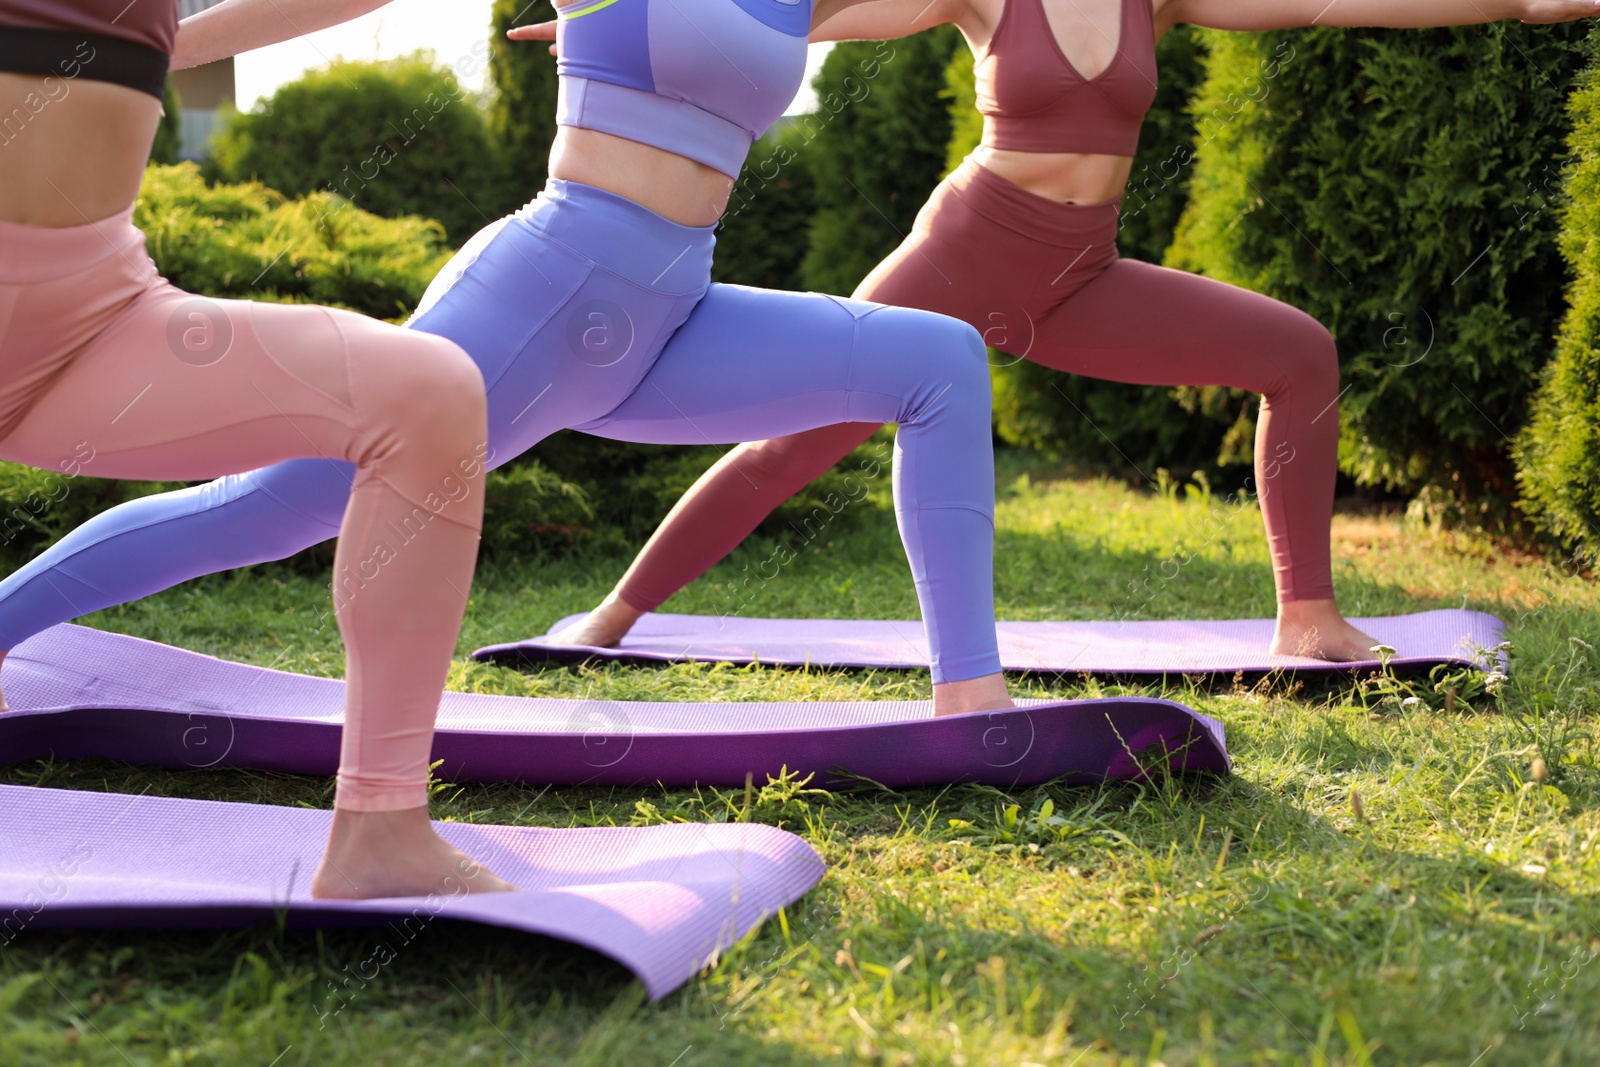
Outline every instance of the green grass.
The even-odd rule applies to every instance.
[[[1469,536],[1428,533],[1383,516],[1336,519],[1337,577],[1352,615],[1464,606],[1497,612],[1511,623],[1513,679],[1494,697],[1463,688],[1451,705],[1424,680],[1305,688],[1286,681],[1124,688],[1070,677],[1019,683],[1021,696],[1126,693],[1173,696],[1226,721],[1237,765],[1232,779],[1099,788],[983,788],[819,794],[771,784],[746,809],[743,791],[445,786],[436,797],[438,818],[555,827],[751,817],[802,833],[831,865],[822,885],[679,992],[651,1006],[621,969],[558,943],[439,924],[354,991],[333,983],[372,955],[385,935],[359,932],[62,933],[28,930],[0,952],[0,1064],[647,1064],[651,1065],[1014,1064],[1589,1065],[1600,1059],[1600,785],[1593,727],[1600,703],[1600,604],[1595,584]],[[1103,481],[1051,477],[1036,461],[1002,460],[998,590],[1004,618],[1236,617],[1271,613],[1271,580],[1258,514],[1191,491],[1148,494]],[[928,696],[926,676],[705,666],[553,668],[526,673],[466,663],[470,647],[535,632],[602,595],[627,560],[582,548],[563,555],[489,562],[481,571],[452,687],[522,695],[681,700],[901,699]],[[343,662],[336,634],[314,629],[325,594],[316,580],[281,566],[207,580],[89,620],[93,625],[281,668],[336,676]],[[915,601],[882,491],[835,522],[757,594],[764,615],[912,617]],[[327,807],[329,782],[248,771],[167,773],[99,761],[0,767],[3,782]],[[732,585],[778,546],[758,540],[669,605],[670,611],[729,611]]]

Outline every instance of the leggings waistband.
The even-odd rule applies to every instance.
[[[572,181],[551,178],[540,195],[517,212],[515,217],[552,239],[561,242],[599,266],[644,287],[668,294],[692,293],[705,288],[709,280],[715,241],[715,226],[691,227],[675,223],[631,200],[599,188]]]
[[[988,169],[969,156],[944,181],[942,189],[957,198],[963,206],[997,225],[1041,243],[1063,247],[1080,247],[1114,241],[1118,226],[1120,198],[1106,203],[1086,205],[1060,203],[1030,192]]]
[[[49,281],[83,271],[111,256],[129,255],[131,250],[140,250],[132,262],[142,265],[144,234],[132,223],[133,207],[131,203],[126,209],[107,218],[72,227],[48,227],[0,220],[0,284],[22,284]]]

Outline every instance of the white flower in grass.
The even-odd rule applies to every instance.
[[[1586,641],[1576,636],[1570,636],[1569,641],[1574,650],[1589,652],[1593,651],[1593,645]]]
[[[1405,698],[1401,702],[1402,708],[1413,708],[1423,704],[1421,698],[1413,696]]]
[[[1397,655],[1397,651],[1394,647],[1383,644],[1378,644],[1370,647],[1369,651],[1371,652],[1382,660],[1386,660]]]
[[[1508,675],[1501,671],[1497,670],[1487,675],[1484,681],[1484,687],[1486,691],[1491,694],[1496,694],[1504,686],[1508,679]]]

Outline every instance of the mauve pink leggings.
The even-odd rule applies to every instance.
[[[866,278],[853,295],[863,299],[949,314],[976,326],[990,346],[1056,370],[1137,385],[1233,386],[1262,394],[1256,442],[1256,490],[1264,514],[1279,602],[1333,598],[1329,530],[1336,473],[1339,373],[1336,349],[1328,330],[1305,313],[1271,298],[1195,275],[1117,258],[1118,204],[1064,205],[1033,195],[968,159],[935,190],[907,240]],[[730,552],[776,507],[864,442],[879,426],[857,422],[739,446],[718,461],[680,500],[619,583],[618,595],[634,608],[649,612]]]
[[[347,696],[336,805],[357,812],[423,807],[434,722],[474,571],[483,504],[485,390],[477,367],[450,341],[337,310],[197,298],[161,280],[129,211],[125,214],[83,226],[55,230],[0,221],[0,457],[73,476],[174,480],[210,478],[296,457],[338,457],[358,466],[335,557],[334,613],[347,646]]]

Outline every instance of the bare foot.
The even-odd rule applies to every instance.
[[[1002,710],[1016,707],[1010,696],[1002,673],[967,680],[934,684],[934,713],[936,717],[973,712]]]
[[[311,883],[312,897],[319,899],[357,899],[426,895],[462,896],[472,893],[515,891],[517,887],[499,878],[439,837],[430,824],[426,806],[402,811],[356,812],[336,809],[325,852]]]
[[[552,643],[593,647],[610,647],[619,643],[645,613],[634,608],[614,592],[582,620],[551,635],[548,640]]]
[[[1347,662],[1373,659],[1372,647],[1380,643],[1350,624],[1340,613],[1333,599],[1293,601],[1280,604],[1274,638],[1271,649],[1273,654],[1313,658],[1336,662]]]
[[[0,688],[0,714],[11,711],[4,695],[3,688]],[[0,665],[2,665],[7,654],[7,651],[0,651]]]

